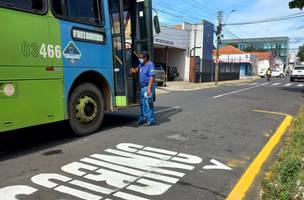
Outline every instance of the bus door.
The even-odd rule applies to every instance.
[[[116,107],[127,107],[138,103],[139,89],[138,76],[129,73],[131,68],[139,65],[137,54],[141,51],[144,50],[151,52],[151,46],[148,41],[152,41],[152,37],[148,39],[146,35],[153,35],[146,32],[152,29],[147,29],[145,14],[145,1],[133,0],[109,0],[109,4],[111,23],[113,45],[114,69],[115,90],[116,102]],[[143,41],[142,38],[146,38]]]

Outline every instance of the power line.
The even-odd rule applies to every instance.
[[[187,21],[187,19],[188,21],[187,16],[183,15],[177,15],[174,13],[170,13],[172,12],[165,11],[159,8],[157,8],[155,9],[161,13],[165,13],[164,14],[177,18],[180,18]],[[197,18],[192,18],[191,16],[191,19],[196,21],[197,20],[199,19]],[[190,17],[189,15],[188,17]]]
[[[271,18],[260,20],[255,21],[241,22],[237,23],[223,24],[226,26],[232,26],[247,25],[263,23],[266,23],[280,21],[287,20],[297,18],[304,17],[304,13],[302,12],[294,14],[293,14],[280,17]]]

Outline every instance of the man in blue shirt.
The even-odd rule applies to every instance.
[[[142,125],[146,123],[147,126],[151,126],[155,125],[155,118],[154,107],[153,102],[154,104],[155,89],[154,85],[155,79],[155,71],[154,64],[149,59],[149,55],[147,52],[143,52],[138,56],[140,64],[137,68],[133,68],[131,69],[131,73],[139,73],[140,87],[140,109],[141,113],[139,119],[137,123],[138,125]]]

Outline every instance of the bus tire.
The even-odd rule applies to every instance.
[[[76,135],[81,136],[87,135],[96,132],[100,127],[102,123],[104,116],[104,101],[103,96],[99,88],[93,84],[89,83],[82,83],[74,89],[70,96],[68,105],[69,121],[70,126]]]

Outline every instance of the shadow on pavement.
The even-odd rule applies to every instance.
[[[106,118],[105,120],[105,124],[117,127],[128,127],[139,128],[136,124],[139,114],[139,109],[137,108],[133,108],[133,114],[130,114],[130,110],[123,110],[119,112],[109,113]],[[172,109],[169,107],[161,106],[157,106],[155,107],[156,117],[156,126],[159,126],[168,122],[170,122],[170,117],[182,111],[180,108]]]
[[[67,121],[66,121],[56,123],[38,126],[2,133],[0,135],[0,161],[24,155],[34,153],[34,152],[54,147],[60,145],[75,141],[81,139],[81,138],[74,135],[72,130],[71,130]],[[111,129],[119,127],[133,127],[133,124],[137,121],[138,113],[138,108],[133,108],[125,110],[118,111],[111,113],[106,113],[103,124],[99,131],[93,135],[102,134],[106,131],[111,131]],[[170,111],[157,114],[157,126],[170,121],[169,117],[181,111],[179,110],[170,110]],[[168,109],[168,107],[156,107],[156,111]]]

